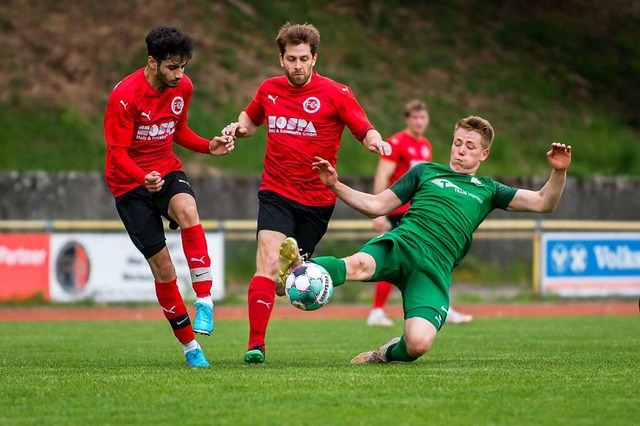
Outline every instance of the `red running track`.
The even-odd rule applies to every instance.
[[[477,318],[486,317],[525,317],[560,316],[639,315],[639,302],[633,301],[587,302],[520,303],[514,304],[456,304],[456,310],[470,314]],[[134,307],[42,307],[26,308],[0,307],[0,322],[17,321],[62,321],[85,320],[120,320],[153,319],[162,320],[164,317],[159,307],[152,306]],[[370,308],[362,305],[328,305],[318,311],[308,312],[301,311],[284,302],[277,302],[272,314],[272,318],[366,318]],[[216,306],[215,311],[216,319],[247,319],[247,306]],[[402,318],[402,310],[400,305],[393,305],[386,308],[391,317]]]

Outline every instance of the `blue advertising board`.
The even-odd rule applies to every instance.
[[[552,293],[564,296],[572,296],[640,295],[640,233],[634,232],[544,232],[541,241],[541,289],[543,293]]]

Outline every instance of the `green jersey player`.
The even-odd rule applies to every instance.
[[[377,350],[362,353],[353,359],[352,363],[403,361],[414,361],[428,351],[447,316],[452,269],[462,260],[470,248],[474,231],[492,210],[497,208],[512,211],[546,213],[554,211],[562,195],[566,178],[566,171],[571,161],[571,147],[561,143],[553,143],[546,155],[552,169],[549,179],[539,191],[514,188],[475,174],[481,163],[488,158],[494,135],[493,129],[488,121],[479,117],[471,116],[459,121],[455,127],[449,165],[423,163],[413,167],[388,189],[375,195],[357,191],[339,181],[335,169],[324,159],[317,157],[312,166],[324,184],[349,206],[372,218],[383,215],[410,201],[410,207],[398,227],[369,241],[356,253],[342,259],[329,256],[318,257],[311,260],[326,268],[337,287],[347,281],[389,281],[398,287],[402,295],[405,324],[403,337],[392,339]],[[296,241],[289,238],[282,243],[281,250],[282,269],[290,269],[300,262]]]

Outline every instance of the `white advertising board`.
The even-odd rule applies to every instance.
[[[55,233],[51,235],[50,245],[50,299],[55,302],[71,302],[83,300],[92,300],[98,302],[139,302],[156,301],[154,279],[149,266],[143,255],[135,247],[127,234],[123,233]],[[224,295],[224,241],[222,233],[205,233],[211,262],[211,271],[213,280],[212,293],[214,300],[220,300]],[[195,295],[191,287],[190,273],[183,251],[179,234],[167,234],[167,246],[176,269],[180,291],[186,301],[195,300]]]
[[[543,233],[541,246],[542,272],[541,290],[545,294],[551,293],[566,297],[595,296],[640,296],[640,232],[595,232],[591,233],[549,232]]]

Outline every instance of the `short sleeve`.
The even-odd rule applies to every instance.
[[[245,112],[251,120],[256,126],[260,126],[264,122],[265,118],[265,112],[261,101],[264,97],[264,81],[258,89],[254,97],[245,109]]]
[[[398,197],[402,202],[404,204],[410,201],[417,190],[419,186],[422,174],[429,165],[429,163],[420,163],[408,171],[395,182],[390,188]]]
[[[506,210],[508,206],[511,202],[517,192],[517,188],[511,187],[502,183],[494,181],[496,188],[495,194],[493,198],[492,203],[494,207],[499,209]]]

